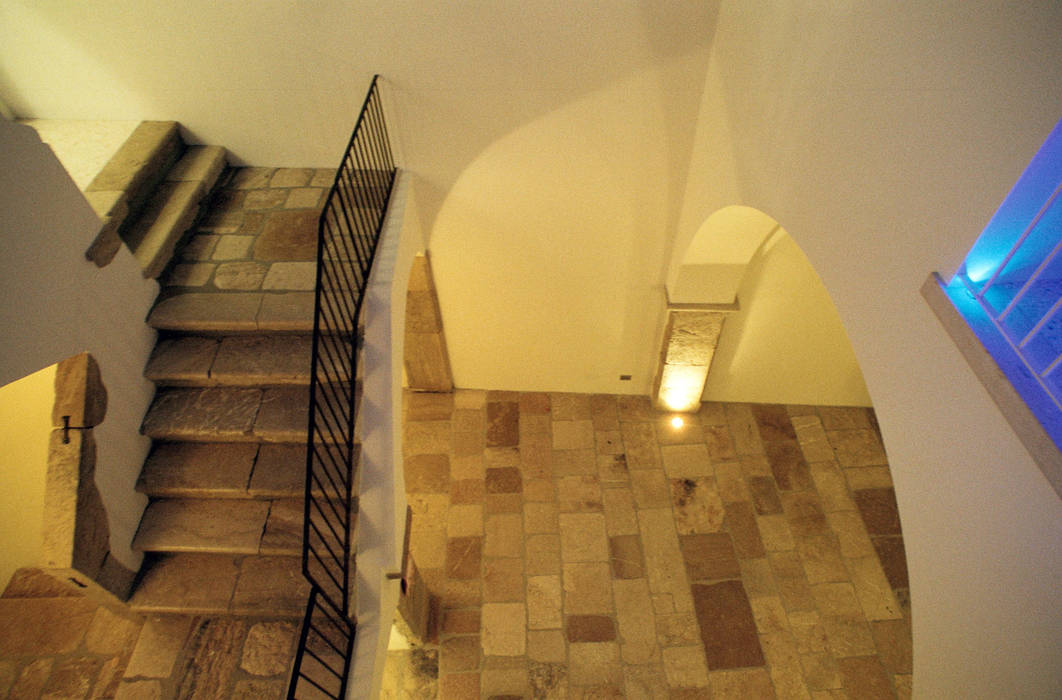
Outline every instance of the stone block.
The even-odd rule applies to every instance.
[[[107,411],[107,392],[103,383],[98,363],[89,353],[81,353],[59,362],[54,383],[55,391],[55,399],[52,412],[52,426],[59,428],[91,428],[102,422]]]

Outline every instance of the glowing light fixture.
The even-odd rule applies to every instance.
[[[681,416],[677,416],[672,417],[670,422],[672,427],[677,430],[682,428],[684,425],[684,420]]]

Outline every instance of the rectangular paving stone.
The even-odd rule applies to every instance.
[[[244,557],[241,563],[239,577],[233,594],[231,610],[235,614],[278,614],[290,617],[302,617],[309,592],[309,585],[302,574],[300,557],[290,556],[256,556]]]
[[[681,535],[679,539],[688,577],[691,582],[733,578],[740,578],[741,571],[729,534],[721,533]]]
[[[609,548],[609,555],[613,578],[622,579],[634,579],[644,577],[645,571],[640,536],[632,534],[612,536],[608,538]]]
[[[793,490],[804,490],[813,487],[809,468],[800,449],[799,444],[794,440],[780,440],[763,443],[772,473],[779,489],[784,491]]]
[[[757,522],[755,512],[751,503],[742,502],[725,504],[726,517],[725,521],[726,527],[732,539],[737,556],[741,559],[752,559],[764,556],[765,548]]]
[[[708,585],[694,584],[691,588],[708,666],[711,670],[739,668],[764,665],[765,661],[748,598],[740,581],[725,581],[720,583]]]
[[[566,637],[569,642],[599,642],[612,641],[616,639],[616,632],[612,617],[603,615],[568,615],[565,621],[565,627]]]
[[[67,597],[63,598],[0,598],[0,614],[5,622],[0,627],[0,655],[4,658],[65,654],[74,651],[81,642],[93,620],[96,605],[86,598]]]
[[[598,513],[560,513],[559,518],[559,530],[561,538],[561,553],[563,562],[588,561],[609,561],[608,540],[606,535],[604,514]]]
[[[446,544],[445,572],[448,577],[456,579],[478,579],[481,575],[481,562],[483,541],[482,537],[469,536],[450,538]]]
[[[750,407],[763,441],[788,440],[795,440],[797,436],[788,412],[785,406],[769,404],[758,404]]]
[[[853,497],[866,525],[867,531],[872,535],[901,535],[900,520],[893,489],[869,489],[854,492]]]

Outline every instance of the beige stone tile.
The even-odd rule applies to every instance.
[[[490,469],[508,469],[518,477],[520,473],[521,457],[518,446],[486,446],[483,453],[486,467],[488,469],[487,478],[491,477]]]
[[[443,639],[439,645],[439,665],[438,670],[443,673],[466,671],[473,671],[478,669],[480,660],[480,639],[478,635],[466,635]]]
[[[837,536],[831,533],[826,535],[814,535],[797,538],[797,549],[801,557],[808,581],[812,585],[828,582],[848,581],[848,574],[841,556],[840,549]]]
[[[527,580],[527,587],[526,592],[527,600],[528,627],[533,630],[561,628],[563,623],[561,577],[557,575],[529,576]]]
[[[449,700],[480,700],[481,696],[480,676],[479,672],[454,673],[440,674],[439,690],[440,696]]]
[[[558,508],[562,512],[599,512],[603,511],[602,496],[602,490],[596,474],[592,476],[567,476],[556,479]]]
[[[610,536],[635,534],[639,532],[633,494],[631,490],[618,488],[605,488],[602,493],[603,505],[607,531]]]
[[[313,169],[291,168],[280,168],[275,171],[270,180],[269,187],[277,188],[305,187],[315,175]]]
[[[879,656],[888,671],[894,674],[910,674],[913,668],[912,663],[913,654],[911,625],[909,619],[875,621],[871,622],[871,629]]]
[[[419,421],[406,423],[404,444],[406,455],[437,454],[447,454],[450,449],[450,421]]]
[[[780,597],[776,596],[750,598],[750,603],[757,630],[761,635],[772,634],[790,634],[787,614]]]
[[[818,416],[808,415],[804,416],[793,417],[792,422],[802,451],[808,463],[817,462],[833,461],[834,453]]]
[[[805,682],[803,670],[795,643],[789,635],[784,633],[763,634],[761,641],[771,677],[773,681],[777,697],[810,700],[810,694]]]
[[[796,544],[788,522],[784,515],[766,515],[755,518],[765,548],[767,552],[793,550]]]
[[[528,536],[525,543],[526,549],[526,570],[529,575],[538,575],[559,574],[561,570],[560,545],[559,534],[537,534]]]
[[[568,615],[565,620],[565,634],[568,642],[603,642],[616,640],[616,629],[612,617],[604,615]]]
[[[485,439],[483,432],[463,432],[452,434],[452,457],[478,457],[482,460],[484,459]]]
[[[561,539],[561,553],[563,562],[592,561],[609,561],[609,554],[604,515],[600,513],[561,513],[559,517],[559,528]]]
[[[316,278],[316,262],[275,262],[270,266],[262,285],[263,290],[289,290],[310,291],[315,288]]]
[[[779,589],[768,558],[757,558],[755,559],[740,559],[741,579],[750,600],[758,597],[779,595]]]
[[[486,391],[482,390],[464,389],[455,389],[454,394],[454,407],[468,409],[484,409],[486,401]]]
[[[726,516],[725,525],[731,536],[737,556],[742,559],[751,558],[759,558],[765,556],[765,549],[757,521],[753,505],[747,502],[735,502],[725,504]]]
[[[709,477],[692,479],[674,479],[670,481],[672,502],[676,528],[679,534],[710,533],[719,531],[723,526],[726,513],[723,503],[717,492],[714,479]]]
[[[527,655],[532,660],[541,662],[566,663],[567,647],[562,629],[548,629],[546,630],[528,630]]]
[[[474,504],[462,504],[460,505],[451,505],[448,510],[447,517],[447,536],[452,537],[483,535],[483,506]]]
[[[778,592],[784,606],[790,612],[800,610],[815,610],[815,603],[800,556],[796,551],[770,552],[768,558],[777,583]]]
[[[838,463],[843,467],[855,467],[880,466],[888,464],[884,450],[875,431],[868,430],[827,430],[827,437],[834,450]]]
[[[522,656],[526,650],[526,606],[522,603],[484,603],[482,610],[482,646],[484,655],[507,656]]]
[[[450,456],[450,476],[451,480],[477,480],[482,483],[485,477],[485,464],[482,454],[477,455],[461,456]]]
[[[251,247],[255,240],[255,236],[229,235],[225,235],[220,237],[213,249],[212,260],[218,261],[235,260],[240,260],[248,257]]]
[[[629,700],[667,700],[669,693],[666,676],[661,663],[642,665],[624,665],[624,673],[625,697]]]
[[[889,469],[885,466],[875,466],[873,467],[865,467],[847,468],[843,470],[850,491],[881,488],[893,488],[893,483]]]
[[[705,442],[699,418],[696,414],[682,414],[682,426],[676,426],[673,422],[674,415],[670,413],[656,414],[652,420],[658,445],[701,444]]]
[[[648,583],[646,579],[613,580],[612,586],[616,605],[616,614],[620,636],[622,661],[626,664],[641,664],[656,660],[657,656],[657,648],[654,616]]]
[[[621,428],[628,465],[631,470],[650,469],[654,470],[662,468],[661,458],[652,424],[648,423],[629,423],[623,422]]]
[[[678,613],[655,614],[655,627],[658,644],[664,647],[697,645],[700,641],[700,631],[695,613],[690,612],[676,612]]]
[[[502,602],[525,601],[524,561],[519,558],[489,558],[484,561],[483,568],[483,600],[490,602]]]
[[[613,395],[593,395],[590,397],[591,411],[591,416],[596,430],[620,430],[617,396]]]
[[[670,510],[666,509],[647,509],[639,511],[639,523],[650,587],[653,593],[666,593],[672,595],[677,611],[691,610],[692,601],[684,563]]]
[[[481,575],[482,550],[483,538],[474,536],[448,538],[443,537],[441,542],[437,536],[423,537],[431,531],[426,531],[417,538],[427,540],[431,546],[438,547],[442,552],[423,552],[429,556],[427,562],[417,555],[421,548],[413,548],[414,559],[422,569],[436,568],[441,558],[447,576],[452,579],[479,580]]]
[[[564,592],[564,610],[566,614],[609,614],[613,611],[612,582],[607,562],[588,562],[586,563],[569,563],[563,565],[562,581]]]
[[[859,698],[863,700],[890,700],[895,697],[891,679],[876,656],[864,656],[837,659],[844,689],[850,698]]]
[[[302,187],[291,189],[283,206],[288,209],[305,208],[317,208],[321,202],[323,196],[324,190],[320,188]]]
[[[595,438],[592,420],[554,420],[552,424],[552,447],[556,450],[570,450],[591,449],[595,448]]]
[[[165,282],[166,286],[200,287],[206,284],[215,270],[215,264],[198,263],[183,263],[175,265],[166,278]]]
[[[421,455],[411,455],[405,459],[404,474],[407,493],[448,493],[450,489],[450,462],[447,454],[425,454]]]
[[[485,428],[485,413],[483,409],[454,408],[451,415],[452,428],[455,433],[466,432],[482,432]]]
[[[652,593],[651,595],[654,613],[657,615],[666,615],[675,613],[676,609],[673,598],[670,594],[664,593]]]
[[[645,574],[644,561],[639,535],[619,535],[609,537],[609,544],[610,562],[613,578],[622,579],[629,579],[642,578]]]
[[[830,532],[818,493],[814,490],[783,492],[780,497],[786,519],[794,536],[819,535]]]
[[[731,436],[734,442],[735,450],[739,455],[763,455],[763,447],[753,413],[749,405],[743,404],[728,403],[725,407],[727,422]]]
[[[694,687],[703,687],[709,684],[708,670],[702,646],[667,647],[662,650],[662,659],[664,669],[669,686],[673,688]]]
[[[624,450],[621,431],[617,429],[613,430],[600,430],[595,428],[595,450],[598,455],[619,455],[623,454]]]
[[[876,556],[875,550],[867,532],[862,519],[856,511],[839,511],[826,514],[832,531],[837,534],[840,550],[843,557],[850,558]]]
[[[289,556],[261,556],[244,558],[241,563],[239,576],[230,607],[235,616],[261,616],[279,610],[298,611],[304,608],[310,591],[309,586],[302,574],[298,558]]]
[[[520,469],[525,479],[549,479],[557,472],[554,468],[553,452],[548,443],[524,443],[519,446],[520,464]]]
[[[115,700],[160,700],[163,696],[162,684],[158,681],[153,680],[147,681],[141,681],[123,680],[119,686],[115,695]],[[32,692],[23,696],[28,697],[34,696]],[[38,660],[35,664],[46,660]],[[51,662],[51,658],[46,661]],[[31,666],[25,670],[30,670]],[[13,693],[12,697],[17,697]]]
[[[148,618],[145,622],[134,650],[125,671],[127,677],[168,678],[172,672],[178,655],[184,646],[191,628],[192,618],[181,616],[161,616]]]
[[[824,427],[828,430],[859,429],[868,429],[872,427],[870,420],[870,409],[863,407],[851,406],[853,407],[841,406],[836,407],[828,406],[820,406],[817,411],[821,417]]]
[[[515,697],[524,698],[530,691],[530,682],[526,658],[514,658],[507,656],[494,656],[484,658],[484,666],[481,676],[481,688],[485,697]]]
[[[566,449],[549,451],[552,474],[556,477],[573,476],[593,476],[598,475],[597,458],[593,449]]]
[[[830,654],[821,652],[812,654],[801,654],[800,661],[806,684],[809,690],[820,690],[839,689],[842,685],[837,662]]]
[[[569,680],[572,685],[589,686],[614,685],[622,682],[622,671],[618,644],[614,642],[596,642],[594,643],[573,643],[569,645]]]
[[[882,620],[899,619],[903,617],[902,610],[885,576],[879,561],[876,555],[852,559],[847,559],[846,563],[851,576],[851,580],[862,606],[867,620]]]
[[[441,631],[444,634],[478,634],[480,630],[480,611],[477,607],[476,609],[450,609],[444,610],[442,614]]]
[[[730,435],[729,428],[725,425],[707,425],[702,423],[702,428],[704,439],[708,449],[709,455],[713,461],[722,460],[733,460],[737,458],[737,454],[734,443]]]
[[[828,652],[829,647],[827,637],[818,612],[814,610],[789,612],[788,616],[789,624],[800,654],[818,654]]]
[[[550,400],[553,421],[592,420],[591,396],[587,394],[561,393],[550,393]]]
[[[726,532],[684,535],[679,538],[689,581],[705,581],[740,577],[741,572],[739,563],[734,551],[731,539]]]
[[[269,501],[233,500],[223,511],[219,511],[210,499],[161,499],[151,503],[143,518],[134,545],[152,551],[220,551],[256,554],[269,511]]]
[[[849,495],[844,473],[834,461],[826,462],[811,463],[809,466],[813,482],[821,498],[823,510],[827,512],[837,511],[854,510],[856,506]]]
[[[640,470],[631,472],[631,487],[637,507],[640,509],[670,507],[671,503],[670,485],[662,470]]]
[[[520,444],[531,443],[552,446],[552,417],[548,414],[528,414],[521,411],[520,430]]]
[[[547,502],[528,502],[523,505],[525,531],[530,534],[558,532],[558,515],[556,503]]]
[[[763,477],[774,478],[768,459],[763,455],[742,455],[739,458],[743,474],[748,478],[753,477]]]
[[[504,513],[487,516],[485,523],[485,532],[484,555],[490,557],[519,557],[523,555],[523,523],[521,514]]]
[[[598,478],[603,487],[622,487],[629,485],[629,472],[625,455],[621,454],[607,454],[597,456],[596,461]]]
[[[715,462],[714,468],[717,489],[721,499],[725,502],[742,502],[751,501],[752,497],[747,486],[740,463],[736,462]]]
[[[711,696],[713,700],[772,700],[777,697],[774,692],[771,679],[766,669],[760,668],[744,669],[712,671],[710,677]]]
[[[555,502],[556,498],[554,484],[551,479],[536,479],[525,480],[523,493],[525,501],[530,502]]]
[[[818,605],[822,626],[826,633],[829,649],[834,656],[839,658],[844,657],[874,654],[875,650],[873,638],[852,584],[848,583],[825,583],[811,586]]]
[[[660,449],[661,456],[665,471],[670,479],[707,477],[715,476],[705,443],[695,444],[673,445],[663,445]]]
[[[529,661],[528,669],[531,697],[537,698],[564,697],[568,689],[567,666],[562,663],[548,663],[533,661]]]

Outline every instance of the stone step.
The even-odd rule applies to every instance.
[[[157,330],[199,334],[278,333],[309,333],[313,332],[314,292],[220,292],[216,293],[190,292],[176,294],[160,299],[149,314],[148,324]]]
[[[195,336],[179,336],[161,339],[156,345],[145,370],[145,377],[157,385],[166,386],[209,386],[216,385],[269,387],[287,385],[308,385],[310,381],[312,335],[240,335],[219,337]],[[329,346],[328,351],[349,353],[349,344],[344,347]],[[348,378],[349,372],[336,373],[335,379],[342,381]]]
[[[226,162],[225,149],[217,146],[192,146],[170,171],[149,199],[143,211],[134,224],[120,233],[140,264],[145,278],[157,278],[168,264],[178,243],[198,216],[200,202],[212,189]]]
[[[297,619],[302,617],[309,593],[309,586],[301,572],[301,557],[188,553],[151,554],[141,569],[141,579],[128,604],[134,611],[145,614],[275,616]]]
[[[303,443],[291,444],[163,442],[155,444],[145,463],[137,484],[137,491],[156,498],[281,498],[302,497],[305,487],[306,448]]]
[[[145,511],[133,543],[133,549],[148,552],[186,552],[296,556],[301,553],[304,504],[302,499],[296,498],[275,500],[190,498],[154,499]]]
[[[163,441],[303,443],[307,437],[309,387],[248,388],[228,387],[186,388],[176,387],[159,389],[144,419],[141,431],[146,436]]]
[[[100,232],[86,253],[87,257],[101,267],[109,263],[121,245],[121,234],[128,230],[147,205],[153,193],[183,153],[185,148],[176,121],[147,121],[141,123],[85,189],[86,198],[103,222]]]

